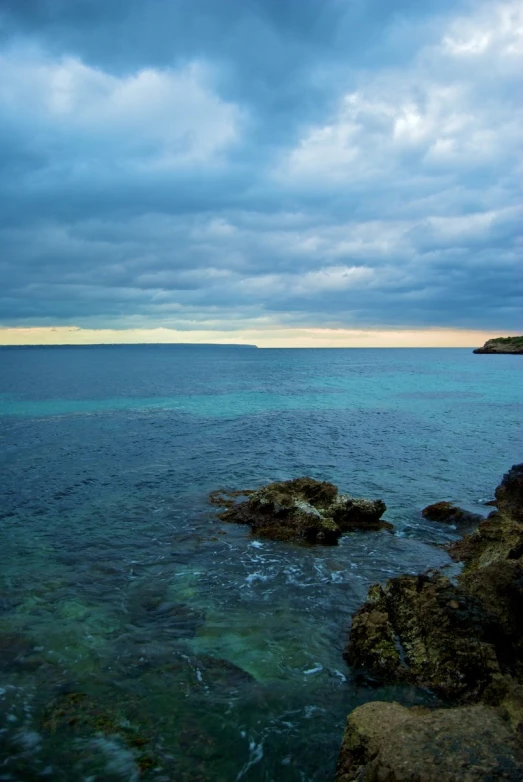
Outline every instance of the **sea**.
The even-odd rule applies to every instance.
[[[348,667],[342,656],[353,612],[363,603],[369,586],[398,575],[442,568],[452,576],[457,572],[443,547],[461,531],[422,519],[422,507],[446,499],[484,515],[504,472],[522,457],[522,356],[473,355],[470,349],[267,349],[221,346],[138,345],[0,348],[0,780],[71,782],[307,782],[332,780],[347,713],[368,700],[395,700],[407,705],[438,703],[432,693],[411,687],[385,686]],[[247,527],[222,523],[207,496],[216,489],[246,489],[305,475],[332,482],[353,496],[384,499],[394,532],[352,532],[331,548],[256,539]]]

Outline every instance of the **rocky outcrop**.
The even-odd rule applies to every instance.
[[[523,354],[523,336],[514,336],[516,337],[494,338],[487,341],[482,348],[476,348],[473,352],[477,354]]]
[[[481,515],[470,512],[460,508],[447,501],[442,501],[429,505],[422,510],[422,516],[429,520],[448,524],[459,525],[470,525],[479,523],[484,520]]]
[[[397,703],[370,702],[356,709],[349,717],[337,767],[336,782],[457,782],[482,782],[500,780],[515,782],[523,779],[523,746],[514,731],[506,711],[483,705],[446,709],[429,710],[420,708],[406,708]]]
[[[504,475],[501,483],[496,489],[495,495],[497,508],[500,513],[515,521],[523,524],[523,464],[515,465]]]
[[[348,663],[356,668],[364,668],[381,681],[410,683],[430,688],[443,697],[474,701],[500,671],[497,655],[489,635],[491,617],[476,596],[469,594],[440,573],[427,576],[402,576],[392,579],[383,587],[377,585],[371,588],[366,603],[354,616],[349,641],[344,654]]]
[[[485,566],[497,561],[515,560],[523,556],[523,463],[512,467],[504,476],[495,493],[497,510],[491,513],[486,520],[482,522],[474,533],[451,545],[448,550],[454,559],[465,563],[465,567],[468,571]]]
[[[344,532],[360,529],[369,530],[392,529],[392,525],[381,519],[387,505],[381,500],[367,500],[340,493],[334,484],[304,477],[287,481],[268,484],[255,491],[215,492],[211,495],[211,502],[226,509],[219,516],[223,521],[249,525],[255,534],[272,539],[291,541],[302,540],[310,543],[335,544]],[[248,498],[238,502],[238,498],[243,496]]]
[[[350,715],[340,757],[337,782],[385,780],[392,782],[440,782],[444,780],[523,779],[523,484],[523,465],[514,465],[495,492],[497,509],[474,532],[449,548],[453,557],[466,563],[462,573],[453,581],[439,572],[418,576],[400,576],[370,589],[366,603],[355,613],[345,655],[347,662],[382,682],[402,682],[428,687],[456,706],[442,710],[422,711],[385,703],[365,704]],[[441,513],[448,503],[440,503]]]

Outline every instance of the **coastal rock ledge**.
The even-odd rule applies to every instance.
[[[523,354],[523,336],[513,336],[515,337],[496,338],[488,340],[482,348],[477,348],[472,352],[476,354]]]
[[[443,699],[447,707],[434,710],[404,707],[396,703],[371,702],[355,709],[349,717],[340,754],[336,782],[439,782],[523,779],[523,464],[515,465],[506,473],[496,491],[495,509],[476,531],[449,547],[450,556],[464,564],[461,573],[452,579],[440,572],[400,576],[370,588],[366,602],[354,615],[349,639],[344,655],[349,664],[379,682],[427,687]]]
[[[430,710],[418,707],[408,709],[397,703],[370,702],[356,709],[349,717],[337,770],[336,782],[458,782],[493,782],[499,780],[518,782],[523,778],[523,748],[514,733],[508,720],[497,709],[483,705],[446,709]]]
[[[392,529],[392,525],[380,518],[387,508],[382,499],[370,500],[339,493],[337,487],[331,483],[319,481],[308,477],[303,477],[287,481],[271,483],[256,490],[230,491],[219,490],[210,495],[210,502],[226,509],[218,517],[225,521],[250,526],[255,534],[272,539],[287,541],[301,541],[331,545],[335,544],[343,533],[358,529],[367,530]]]

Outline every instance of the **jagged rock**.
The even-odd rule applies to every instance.
[[[219,517],[225,521],[249,525],[254,533],[273,539],[284,540],[304,540],[312,543],[335,544],[342,533],[357,529],[377,530],[382,529],[392,529],[392,525],[380,519],[387,507],[382,500],[367,500],[340,493],[335,485],[304,477],[287,481],[268,484],[255,491],[227,492],[213,492],[210,501],[225,508]],[[247,496],[245,501],[235,502],[236,497]]]
[[[503,780],[507,782],[519,782],[523,777],[523,748],[512,727],[510,720],[498,709],[483,705],[446,709],[429,710],[416,707],[409,709],[397,703],[370,702],[358,708],[349,716],[337,767],[336,782],[457,782],[481,782]]]
[[[429,505],[422,510],[423,517],[431,521],[435,521],[444,523],[460,525],[465,524],[477,524],[484,520],[482,516],[462,509],[446,501],[442,501]]]
[[[518,464],[513,466],[503,477],[501,484],[496,489],[495,494],[497,507],[499,512],[508,517],[523,524],[523,464]]]
[[[494,646],[500,667],[504,671],[523,681],[523,560],[512,560],[510,561],[499,561],[472,571],[465,572],[458,577],[459,586],[470,596],[479,602],[489,617],[489,621],[484,628],[486,635]]]
[[[448,548],[450,555],[457,561],[465,562],[466,571],[482,567],[498,561],[519,559],[523,554],[523,464],[513,466],[509,472],[505,474],[501,483],[496,490],[496,503],[498,510],[490,514],[487,519],[480,524],[475,532],[452,544]]]
[[[454,543],[450,544],[447,549],[451,557],[456,561],[465,563],[465,570],[473,570],[487,566],[494,562],[517,559],[523,555],[523,525],[505,517],[498,513],[492,513],[487,520],[480,524],[475,532]]]
[[[429,688],[446,697],[474,700],[500,671],[496,652],[487,632],[494,620],[475,596],[452,584],[447,577],[438,573],[428,576],[402,576],[389,580],[384,587],[377,585],[371,588],[366,603],[354,615],[349,640],[344,655],[350,665],[364,669],[381,681],[412,683]]]
[[[482,701],[479,705],[431,711],[403,708],[397,704],[369,703],[350,714],[338,768],[337,782],[437,782],[523,779],[523,532],[523,465],[514,465],[496,490],[496,510],[471,534],[449,548],[451,555],[466,564],[454,583],[440,573],[422,576],[401,576],[371,588],[365,605],[355,614],[345,657],[351,665],[365,669],[381,681],[412,683],[429,687],[447,699],[468,703]],[[450,503],[439,503],[431,507],[444,516]]]

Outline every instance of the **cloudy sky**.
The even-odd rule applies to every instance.
[[[0,0],[0,341],[246,341],[271,344],[473,344],[480,337],[522,332],[522,139],[523,8],[520,2],[444,0],[429,4],[411,0],[17,0]]]

